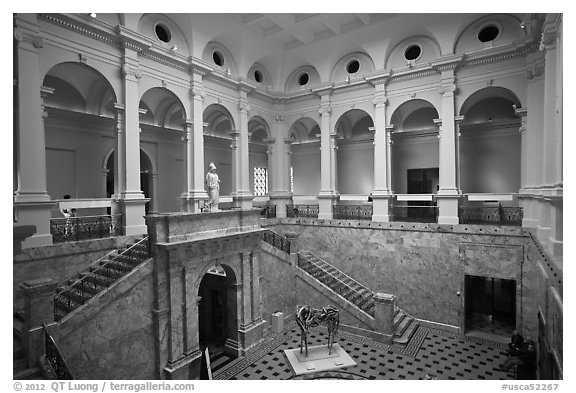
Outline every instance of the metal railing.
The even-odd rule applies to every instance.
[[[373,209],[372,205],[334,205],[333,208],[333,218],[336,219],[364,220],[372,220]]]
[[[520,207],[485,206],[484,206],[460,206],[459,211],[460,223],[465,224],[485,224],[498,225],[521,226],[523,217],[523,209]]]
[[[271,230],[267,230],[263,232],[263,240],[278,249],[290,255],[290,241],[284,237],[278,234]]]
[[[98,216],[87,216],[63,218],[54,218],[50,219],[50,230],[54,243],[104,238],[118,236],[122,236],[122,215],[100,215]]]
[[[138,265],[150,257],[148,237],[139,241],[100,266],[96,266],[73,283],[55,294],[54,303],[54,310],[55,320],[58,321],[70,312],[86,302],[96,294],[108,287],[118,279],[122,277],[132,270]]]
[[[438,212],[438,208],[436,205],[431,203],[427,205],[421,202],[411,202],[413,203],[399,204],[395,204],[390,207],[390,221],[410,222],[433,223],[437,222]]]
[[[269,205],[261,207],[261,215],[269,219],[272,218],[276,218],[276,205]]]
[[[53,370],[55,374],[56,379],[61,380],[75,380],[66,362],[53,337],[50,333],[46,324],[44,322],[43,326],[45,337],[45,346],[46,358]]]
[[[305,205],[301,204],[295,205],[290,204],[286,206],[286,211],[287,217],[292,218],[297,217],[314,218],[318,218],[319,209],[319,205]]]

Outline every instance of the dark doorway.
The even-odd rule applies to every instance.
[[[416,169],[407,169],[407,194],[431,194],[436,193],[439,181],[439,168],[420,168]],[[408,218],[417,219],[424,219],[427,221],[435,221],[436,213],[435,202],[431,201],[408,201]]]
[[[226,271],[219,265],[215,265],[204,276],[201,282],[198,293],[200,298],[198,306],[199,340],[200,351],[204,351],[207,347],[210,353],[211,367],[213,372],[220,368],[232,360],[233,356],[229,355],[226,350],[226,344],[231,332],[235,330],[236,321],[230,321],[234,314],[229,312],[228,307],[235,305],[234,293],[230,289],[230,277],[227,277]]]
[[[516,326],[516,280],[511,280],[478,276],[465,275],[465,333],[477,332],[506,337],[510,337]]]
[[[140,154],[140,169],[141,167],[140,180],[141,189],[146,199],[147,198],[153,198],[151,191],[150,178],[152,170],[152,166],[150,160],[146,154],[141,149]],[[111,198],[115,191],[115,170],[114,166],[115,154],[113,151],[109,157],[107,162],[106,185],[106,197]],[[151,201],[145,205],[145,213],[148,214],[151,205]],[[110,210],[108,207],[108,214],[110,214]]]

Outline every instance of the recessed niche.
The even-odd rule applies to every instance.
[[[218,51],[214,51],[212,57],[215,64],[219,66],[223,66],[224,64],[224,58],[222,54]]]
[[[419,45],[413,44],[415,45],[411,45],[405,50],[404,55],[407,60],[416,60],[421,54],[421,48]]]
[[[492,41],[497,38],[500,32],[499,28],[495,25],[489,25],[483,28],[482,28],[478,34],[478,39],[482,42],[484,43]]]
[[[360,67],[360,63],[356,60],[352,60],[347,64],[346,69],[349,74],[353,74],[357,72],[358,71]]]
[[[170,30],[164,25],[159,23],[155,26],[154,30],[157,37],[160,41],[167,43],[171,41],[171,35]]]
[[[309,81],[309,74],[305,72],[298,77],[298,82],[300,86],[302,86],[306,85]]]

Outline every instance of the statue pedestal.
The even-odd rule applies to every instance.
[[[300,354],[300,348],[285,350],[284,351],[294,373],[297,375],[311,374],[326,371],[337,370],[346,367],[356,366],[357,364],[338,344],[334,342],[330,356],[327,345],[311,346],[308,347],[308,356],[305,356],[305,348]]]

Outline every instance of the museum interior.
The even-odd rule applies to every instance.
[[[176,380],[208,378],[224,380],[353,379],[441,379],[446,380],[563,379],[563,87],[562,14],[508,13],[429,14],[343,13],[213,13],[81,13],[73,14],[13,13],[13,375],[15,379],[95,379]],[[523,336],[519,356],[509,344],[513,334]],[[217,175],[219,189],[206,180]]]

